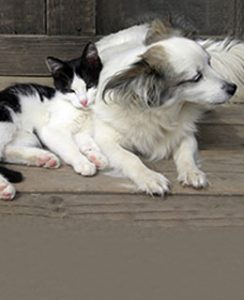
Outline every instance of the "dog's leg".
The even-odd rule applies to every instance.
[[[154,194],[159,195],[163,195],[169,191],[169,182],[166,177],[161,174],[151,170],[145,166],[139,158],[134,154],[129,151],[125,150],[119,143],[119,137],[117,132],[103,124],[99,124],[99,125],[96,131],[95,140],[98,144],[103,153],[107,156],[110,166],[122,172],[125,176],[129,178],[137,185],[138,189],[152,195]]]
[[[44,144],[55,153],[56,153],[68,164],[72,166],[75,172],[83,175],[84,176],[93,176],[96,172],[96,166],[88,160],[85,156],[81,154],[78,147],[73,139],[72,135],[68,132],[61,128],[58,131],[54,128],[47,127],[43,127],[40,132],[40,136]]]
[[[195,188],[202,188],[207,186],[207,181],[206,174],[199,169],[197,165],[196,157],[198,151],[197,142],[194,136],[189,136],[191,137],[184,138],[181,143],[177,150],[175,151],[174,156],[174,160],[177,168],[178,174],[178,179],[183,185],[192,186]]]

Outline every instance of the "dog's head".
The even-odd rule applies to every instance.
[[[196,103],[200,105],[212,105],[224,103],[234,95],[236,88],[235,84],[227,82],[218,74],[211,67],[209,54],[197,43],[189,39],[174,37],[154,44],[147,48],[137,61],[129,67],[111,77],[104,89],[103,94],[104,98],[108,92],[116,93],[116,99],[125,103],[130,103],[142,105],[149,107],[157,107],[163,105],[169,106],[175,103],[190,102]]]

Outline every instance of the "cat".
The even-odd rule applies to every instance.
[[[17,84],[7,88],[0,92],[0,160],[4,162],[49,168],[57,168],[61,165],[58,156],[66,163],[72,166],[76,173],[86,176],[91,176],[95,174],[97,168],[100,169],[106,167],[107,161],[93,140],[91,136],[93,114],[90,106],[94,101],[99,75],[102,68],[102,64],[95,44],[90,42],[86,46],[80,58],[65,61],[52,57],[46,59],[47,65],[53,78],[55,88],[34,84]],[[11,170],[0,169],[0,199],[9,200],[13,199],[15,195],[15,188],[10,182]],[[44,149],[43,144],[48,150]]]

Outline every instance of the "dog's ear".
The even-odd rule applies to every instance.
[[[145,45],[150,45],[157,42],[168,38],[174,36],[179,36],[186,37],[194,39],[197,33],[197,31],[190,21],[186,20],[182,15],[175,15],[174,17],[170,16],[169,15],[169,20],[164,20],[156,19],[152,21],[150,25],[144,41]]]
[[[149,28],[144,41],[145,45],[149,45],[168,38],[173,35],[177,35],[175,30],[174,29],[168,21],[162,21],[158,19],[155,19],[149,26]]]
[[[159,106],[165,102],[169,93],[171,81],[170,78],[172,71],[163,47],[159,46],[154,46],[147,50],[144,54],[140,56],[140,60],[132,65],[130,68],[112,77],[105,87],[103,94],[104,100],[106,92],[113,92],[113,98],[117,99],[126,103],[143,103],[149,106]]]

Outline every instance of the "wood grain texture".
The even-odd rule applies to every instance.
[[[45,34],[45,1],[39,0],[10,0],[6,1],[4,0],[0,0],[0,34]]]
[[[100,34],[105,34],[125,27],[129,24],[134,24],[142,19],[155,17],[166,18],[170,15],[174,17],[179,17],[190,21],[198,30],[200,34],[215,35],[219,35],[228,33],[232,33],[235,22],[235,0],[217,0],[213,1],[209,0],[187,0],[183,1],[179,0],[170,1],[170,0],[165,1],[157,0],[152,1],[144,0],[136,0],[132,1],[128,0],[123,1],[115,0],[99,0],[97,3],[97,32]]]
[[[88,41],[94,40],[94,37],[88,36],[78,37],[62,36],[37,36],[0,36],[0,75],[32,75],[38,76],[49,75],[45,62],[46,56],[54,56],[66,59],[77,57],[81,55],[83,48]]]
[[[94,34],[95,32],[95,0],[72,0],[68,1],[64,0],[47,0],[47,33],[50,35],[71,35]]]
[[[65,219],[97,221],[102,221],[106,220],[115,221],[125,221],[127,224],[133,222],[138,224],[150,226],[163,226],[167,227],[176,226],[244,226],[244,206],[243,197],[215,196],[191,196],[173,195],[166,200],[162,200],[142,195],[135,196],[131,195],[109,195],[105,196],[97,195],[62,194],[58,193],[50,194],[37,194],[22,194],[16,201],[10,202],[0,202],[0,216],[6,215],[19,216],[31,216],[48,219]]]
[[[234,28],[235,34],[236,36],[242,38],[243,40],[244,36],[244,4],[242,0],[236,0],[235,20],[235,30]]]

